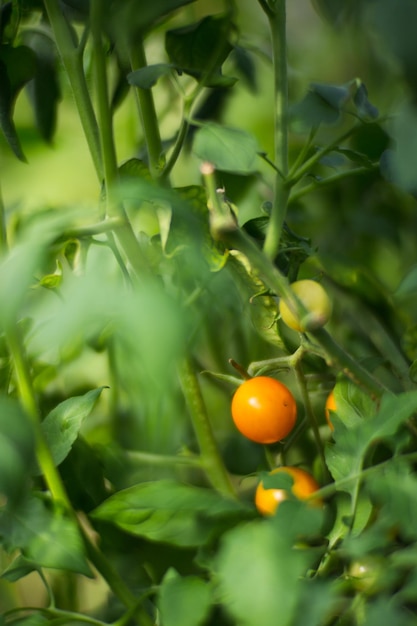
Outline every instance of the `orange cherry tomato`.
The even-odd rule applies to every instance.
[[[334,427],[331,421],[331,418],[330,411],[336,411],[337,409],[334,395],[334,391],[332,390],[328,396],[325,405],[325,416],[328,424],[331,430],[334,430]]]
[[[242,383],[233,396],[231,410],[233,420],[238,430],[247,438],[258,443],[267,444],[278,442],[287,436],[295,426],[297,413],[296,402],[290,390],[281,382],[273,378],[265,376],[260,376],[249,379]]]
[[[320,488],[315,479],[308,472],[296,467],[280,467],[272,471],[271,475],[280,472],[285,472],[291,475],[293,479],[291,490],[294,496],[301,500],[306,499],[312,494]],[[288,498],[288,491],[284,489],[278,489],[272,488],[266,489],[261,481],[256,489],[255,498],[255,504],[259,512],[263,515],[273,515],[276,511],[281,502]],[[322,503],[321,499],[318,498],[311,501],[311,505],[320,506]]]

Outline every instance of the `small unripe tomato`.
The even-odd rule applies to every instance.
[[[367,555],[351,563],[348,574],[355,588],[356,589],[371,595],[382,590],[384,581],[384,572],[387,568],[387,564],[382,557],[375,555]]]
[[[249,378],[239,386],[232,399],[231,410],[233,420],[238,430],[247,438],[258,443],[267,444],[278,442],[287,436],[295,426],[297,414],[296,402],[290,390],[281,382],[273,378],[265,376]]]
[[[307,312],[302,318],[282,297],[279,304],[279,312],[284,323],[289,327],[299,332],[304,332],[322,327],[326,324],[330,317],[332,309],[331,301],[323,287],[315,281],[307,279],[294,282],[290,287],[304,306]]]
[[[330,411],[336,411],[337,409],[334,395],[334,391],[332,390],[329,394],[326,400],[325,407],[325,414],[326,420],[331,430],[334,430],[334,427],[331,421],[331,418]]]
[[[302,500],[307,498],[320,488],[315,479],[308,472],[296,467],[289,467],[283,466],[272,471],[271,474],[285,472],[293,478],[293,483],[291,487],[291,491],[295,497]],[[256,507],[261,514],[266,516],[275,514],[278,507],[284,500],[288,499],[288,491],[285,489],[280,489],[272,488],[266,489],[261,481],[257,487],[255,494],[255,503]],[[310,502],[315,505],[321,505],[322,501],[318,498]]]

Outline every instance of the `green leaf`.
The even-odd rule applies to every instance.
[[[216,169],[242,174],[248,174],[257,171],[258,144],[254,136],[240,129],[220,125],[213,122],[210,122],[205,124],[197,130],[193,144],[193,151],[201,160],[210,162],[214,165]]]
[[[339,492],[336,498],[336,516],[331,530],[327,536],[329,543],[329,550],[333,549],[341,540],[349,534],[354,538],[363,531],[369,521],[373,511],[373,506],[368,496],[361,493],[356,503],[355,512],[355,519],[351,525],[352,505],[351,498],[345,493]]]
[[[309,90],[303,100],[292,107],[291,112],[292,119],[300,120],[302,124],[308,127],[315,127],[321,124],[333,124],[339,121],[342,108],[350,98],[350,89],[347,85],[340,86],[320,84],[312,84]]]
[[[277,626],[290,626],[293,622],[302,591],[299,580],[307,568],[311,556],[308,551],[293,550],[291,525],[276,525],[274,520],[255,521],[238,526],[224,536],[215,565],[215,572],[219,587],[219,599],[236,622],[243,626]]]
[[[34,77],[36,68],[35,57],[31,49],[26,46],[13,47],[9,45],[4,45],[0,47],[0,127],[11,149],[20,160],[25,161],[25,157],[22,150],[13,119],[14,108],[16,99],[19,92],[26,83]]]
[[[177,9],[195,1],[196,0],[159,0],[156,2],[143,2],[143,0],[125,0],[122,2],[112,2],[106,14],[107,20],[107,28],[111,34],[112,38],[115,43],[133,38],[151,29],[153,25]]]
[[[110,522],[123,530],[136,536],[141,536],[154,541],[170,543],[179,546],[202,546],[229,525],[246,516],[251,514],[253,510],[232,500],[226,499],[214,492],[207,489],[165,480],[143,483],[116,493],[104,502],[90,514],[93,518]]]
[[[3,572],[0,577],[10,582],[14,582],[39,569],[38,565],[32,561],[20,554],[10,564]]]
[[[22,411],[18,403],[7,397],[0,397],[0,494],[6,497],[9,507],[18,506],[28,487],[28,477],[34,458],[35,440],[31,422]]]
[[[356,164],[364,167],[373,168],[374,166],[373,162],[365,155],[354,150],[345,148],[337,147],[334,151],[344,156],[351,161]]]
[[[77,438],[80,430],[85,419],[91,413],[102,391],[106,387],[101,387],[90,391],[82,396],[78,396],[72,397],[62,402],[50,412],[42,422],[42,429],[47,443],[50,449],[54,462],[57,466],[64,460],[69,453],[73,444]]]
[[[44,140],[49,143],[52,139],[56,128],[57,112],[57,106],[60,100],[61,96],[58,74],[57,57],[55,46],[51,38],[47,33],[36,30],[29,30],[24,33],[24,41],[36,55],[36,71],[32,80],[28,83],[27,88],[28,94],[35,113],[36,124]]]
[[[371,474],[366,478],[366,488],[372,499],[380,510],[380,515],[387,527],[398,530],[407,541],[417,540],[417,528],[415,522],[417,511],[417,478],[415,473],[411,473],[410,469],[403,464],[393,462],[379,471]]]
[[[143,89],[151,89],[161,77],[171,74],[176,67],[172,64],[159,63],[159,64],[150,65],[131,72],[127,75],[127,79],[130,84]]]
[[[159,590],[158,605],[164,626],[200,626],[205,620],[211,608],[211,591],[209,583],[195,576],[180,577],[175,570],[171,569],[166,573]]]
[[[3,544],[8,551],[20,549],[26,557],[41,567],[52,568],[80,573],[86,576],[92,577],[91,571],[87,563],[84,551],[84,545],[76,523],[70,519],[59,509],[50,509],[45,502],[35,496],[27,500],[17,509],[13,511],[4,510],[0,515],[0,535]]]
[[[204,80],[206,86],[212,87],[217,86],[229,86],[235,83],[235,79],[226,77],[221,74],[221,66],[233,48],[228,41],[229,32],[231,28],[230,17],[221,15],[210,15],[196,23],[173,30],[167,31],[165,42],[166,50],[171,62],[179,69],[199,80]]]
[[[335,481],[343,481],[338,488],[351,493],[355,483],[359,478],[366,452],[371,445],[381,440],[389,440],[403,423],[410,418],[417,409],[417,392],[413,391],[395,395],[387,392],[382,398],[379,410],[376,414],[360,419],[352,410],[349,414],[349,422],[348,426],[336,417],[333,421],[335,429],[333,434],[335,443],[326,448],[326,462]],[[352,482],[343,480],[352,477]],[[335,390],[336,406],[338,397]]]
[[[375,106],[371,104],[368,98],[368,92],[366,87],[361,81],[355,94],[353,100],[356,107],[359,115],[362,119],[367,120],[374,120],[378,118],[379,114],[378,110]]]

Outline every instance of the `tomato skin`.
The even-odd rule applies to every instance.
[[[307,313],[302,319],[282,297],[279,304],[279,312],[284,323],[289,327],[299,332],[304,332],[319,328],[325,325],[331,316],[332,306],[330,299],[321,284],[312,280],[306,279],[293,282],[290,286],[291,289],[303,304]]]
[[[238,430],[247,438],[258,443],[267,444],[278,442],[287,436],[295,426],[297,414],[296,402],[291,392],[284,384],[277,380],[266,376],[259,376],[244,381],[236,391],[232,399],[231,410],[233,420]]]
[[[332,390],[329,394],[326,400],[325,407],[325,414],[326,420],[331,430],[334,430],[334,427],[331,421],[331,416],[330,411],[336,411],[337,409],[336,403],[334,395],[334,390]]]
[[[273,470],[270,474],[285,472],[291,475],[293,479],[293,484],[291,488],[293,495],[302,500],[307,498],[320,488],[315,479],[306,471],[296,467],[289,467],[283,466]],[[267,516],[274,515],[279,505],[288,498],[288,492],[284,489],[265,488],[261,481],[257,487],[255,494],[255,506],[261,514]],[[319,506],[323,503],[320,499],[312,500],[311,504]]]

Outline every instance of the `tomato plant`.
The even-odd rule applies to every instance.
[[[240,385],[233,396],[231,407],[231,411],[234,423],[240,432],[249,439],[258,443],[268,444],[275,443],[285,438],[293,429],[296,423],[297,409],[295,398],[289,389],[281,382],[270,377],[260,376],[248,379]]]
[[[417,272],[415,266],[417,222],[416,3],[409,0],[356,2],[344,0],[157,0],[0,0],[0,626],[34,626],[86,623],[96,626],[304,626],[306,620],[316,626],[410,626],[416,622],[417,538]],[[244,382],[229,370],[238,361]],[[376,564],[374,579],[363,564]]]

